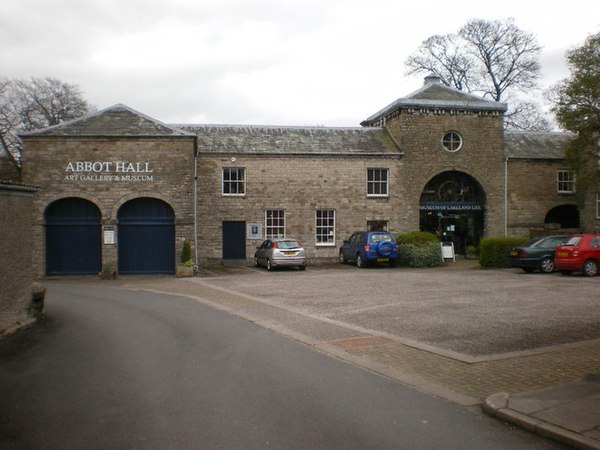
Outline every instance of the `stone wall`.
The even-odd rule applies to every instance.
[[[403,161],[397,157],[309,156],[257,155],[230,154],[221,156],[200,154],[199,165],[198,192],[199,196],[198,239],[202,264],[220,263],[222,256],[222,221],[242,221],[264,225],[266,209],[284,209],[286,219],[286,235],[300,239],[304,244],[308,258],[312,261],[331,260],[337,258],[339,246],[353,231],[365,229],[369,220],[388,220],[388,229],[392,231],[407,231],[413,229],[415,225],[409,221],[410,214],[406,198],[405,185],[401,176]],[[334,209],[336,216],[335,245],[328,246],[315,245],[315,215],[317,209]],[[390,178],[389,196],[384,198],[368,198],[366,194],[367,168],[389,168]],[[246,194],[242,196],[223,196],[222,191],[222,169],[226,167],[244,168],[246,175]],[[251,261],[256,246],[261,242],[246,240],[246,259]]]
[[[0,241],[2,245],[0,256],[0,338],[32,323],[36,319],[30,310],[32,297],[32,238],[31,234],[32,212],[32,206],[35,189],[25,186],[18,185],[0,184]]]
[[[516,236],[529,237],[533,233],[544,230],[545,226],[544,222],[547,214],[552,208],[562,205],[575,205],[575,196],[571,194],[557,194],[557,170],[566,169],[564,161],[556,160],[508,160],[508,236]]]
[[[403,111],[392,119],[388,120],[386,126],[404,154],[402,168],[399,174],[405,189],[407,209],[406,214],[407,228],[418,229],[419,223],[419,200],[424,187],[433,177],[443,172],[452,171],[464,172],[479,182],[485,193],[485,236],[503,236],[504,210],[504,161],[502,116],[493,114],[481,114],[465,111],[452,113],[429,110],[419,110],[414,112]],[[457,131],[463,139],[462,147],[457,152],[449,152],[442,146],[442,137],[449,131]]]
[[[580,211],[581,227],[584,232],[600,233],[600,184],[593,189],[588,190],[585,200],[585,207]]]
[[[100,209],[103,226],[116,226],[117,213],[121,205],[129,200],[140,197],[152,197],[165,201],[173,208],[175,215],[176,255],[178,259],[184,238],[194,242],[193,210],[194,204],[193,182],[194,176],[194,142],[192,138],[142,138],[91,138],[27,137],[23,149],[24,162],[22,172],[24,182],[40,186],[40,192],[34,202],[33,232],[34,248],[34,271],[37,278],[45,275],[44,213],[49,204],[59,199],[69,197],[79,197],[93,202]],[[102,264],[117,267],[117,254],[116,245],[102,245]]]

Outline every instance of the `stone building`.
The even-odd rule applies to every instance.
[[[564,166],[563,149],[570,136],[565,134],[504,133],[502,120],[507,106],[443,86],[436,77],[427,77],[423,88],[395,101],[364,120],[358,128],[205,125],[166,125],[120,104],[68,123],[23,135],[23,180],[41,187],[34,206],[35,265],[38,276],[95,272],[107,264],[121,273],[172,273],[184,239],[191,241],[196,262],[201,265],[252,260],[255,246],[266,237],[281,235],[299,237],[312,261],[335,260],[341,242],[357,229],[385,229],[396,232],[428,230],[454,242],[459,253],[485,236],[528,235],[554,228],[582,229],[572,190],[573,175]],[[597,215],[584,224],[589,228],[599,225]]]
[[[0,136],[0,180],[16,182],[20,181],[20,174],[19,167],[13,156],[10,152],[5,144],[3,139]]]
[[[0,181],[0,240],[2,247],[0,254],[0,315],[0,338],[1,338],[29,325],[35,321],[37,312],[33,301],[32,240],[32,219],[33,211],[32,204],[36,189],[31,186]]]

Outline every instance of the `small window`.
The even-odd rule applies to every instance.
[[[380,197],[384,197],[388,196],[388,188],[389,170],[386,168],[368,168],[367,171],[367,196]]]
[[[388,221],[378,220],[370,220],[372,221],[367,221],[367,230],[370,231],[387,231]]]
[[[265,210],[265,239],[281,238],[285,237],[285,210]]]
[[[575,186],[576,176],[574,171],[568,170],[557,170],[557,193],[570,194],[575,193]]]
[[[315,217],[315,239],[316,245],[335,245],[335,210],[331,209],[326,209],[322,210],[317,210]]]
[[[443,146],[447,151],[451,152],[455,152],[459,150],[462,146],[462,138],[458,132],[451,131],[446,133],[443,137],[442,142]]]
[[[600,193],[596,193],[596,218],[599,219],[600,219]]]
[[[223,168],[222,173],[222,191],[223,195],[245,195],[245,168]]]

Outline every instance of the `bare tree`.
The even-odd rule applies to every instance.
[[[479,19],[469,20],[456,34],[433,36],[424,41],[417,51],[407,59],[408,74],[425,73],[433,73],[439,76],[444,84],[471,93],[480,93],[497,101],[504,101],[510,94],[523,93],[529,95],[537,89],[540,73],[539,54],[541,50],[533,34],[525,32],[517,27],[512,19],[488,21]],[[541,121],[533,123],[531,114],[536,108],[537,102],[528,100],[525,104],[511,105],[512,109],[507,116],[506,127],[512,129],[533,129],[537,131],[551,128],[550,122],[539,107],[534,113]],[[520,113],[526,108],[529,115]]]
[[[470,86],[473,77],[471,74],[474,68],[474,61],[464,53],[460,40],[457,35],[448,34],[450,35],[434,35],[425,40],[420,46],[418,51],[409,57],[405,64],[410,68],[407,74],[424,73],[432,73],[438,76],[445,85],[454,87],[461,90],[471,91]]]
[[[17,160],[20,153],[20,141],[18,137],[19,132],[32,130],[58,124],[84,115],[94,109],[84,98],[78,86],[51,77],[26,79],[12,80],[0,78],[0,137]]]
[[[487,21],[479,19],[475,19],[468,22],[459,32],[460,37],[467,43],[467,51],[476,58],[479,63],[479,77],[477,90],[489,95],[496,101],[501,101],[505,91],[512,89],[521,91],[537,87],[537,81],[540,75],[540,65],[538,59],[541,48],[537,43],[533,34],[524,32],[515,26],[513,18],[503,21]]]

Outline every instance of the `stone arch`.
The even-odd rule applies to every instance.
[[[175,214],[173,208],[168,202],[150,196],[148,197],[137,197],[122,204],[117,213],[118,249],[118,272],[124,274],[174,274],[175,254]]]
[[[78,275],[95,274],[100,271],[102,254],[101,241],[101,212],[96,204],[86,199],[79,197],[64,197],[48,204],[44,211],[46,275]]]
[[[444,241],[453,241],[457,253],[464,253],[468,245],[478,245],[484,231],[484,217],[486,197],[483,187],[473,176],[461,171],[452,170],[439,173],[431,178],[425,185],[420,195],[420,230],[434,232]]]
[[[555,207],[548,211],[543,222],[546,224],[559,224],[561,229],[578,229],[580,226],[580,214],[576,205],[570,204],[563,204]]]

